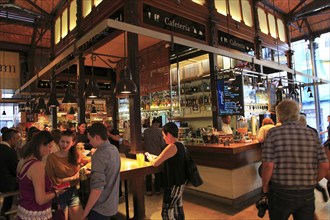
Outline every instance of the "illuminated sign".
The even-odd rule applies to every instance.
[[[250,42],[239,38],[224,32],[220,31],[218,31],[218,41],[219,45],[221,45],[230,48],[247,53],[254,52],[254,44]]]
[[[143,23],[154,26],[163,29],[172,31],[178,33],[201,40],[206,41],[205,30],[205,25],[196,22],[185,18],[157,8],[151,6],[143,3]]]

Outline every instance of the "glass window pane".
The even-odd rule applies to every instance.
[[[216,1],[215,2],[215,7],[217,11],[218,12],[223,15],[227,16],[227,13],[226,0],[218,0]]]
[[[268,27],[266,14],[264,10],[260,8],[258,8],[258,15],[260,28],[261,32],[266,34],[270,33],[268,31]]]
[[[62,26],[61,28],[62,30],[61,37],[63,38],[67,35],[68,31],[68,11],[69,10],[65,9],[62,14],[61,22]]]
[[[96,7],[104,0],[94,0],[94,6]]]
[[[70,7],[70,15],[69,26],[69,30],[71,31],[76,27],[77,17],[76,15],[77,11],[77,4],[76,0],[75,0],[71,2]]]
[[[205,0],[191,0],[194,2],[201,5],[205,4]]]
[[[243,0],[241,1],[242,3],[242,8],[243,16],[243,20],[247,26],[252,27],[253,25],[251,7],[250,2],[247,0]]]
[[[283,21],[281,19],[277,18],[277,23],[279,38],[281,41],[286,42],[285,28],[284,25]]]
[[[91,12],[92,6],[92,1],[90,0],[86,0],[82,1],[83,3],[83,17],[85,17]]]
[[[270,33],[272,37],[277,38],[277,34],[276,27],[275,19],[274,15],[270,14],[268,14],[268,18],[269,26]]]
[[[223,56],[223,64],[222,68],[225,69],[230,69],[232,67],[231,62],[232,59],[228,57]]]
[[[239,0],[231,0],[229,1],[230,13],[233,19],[240,22],[242,20],[241,15],[240,4]]]
[[[59,43],[61,36],[60,38],[61,34],[60,28],[61,26],[61,21],[60,17],[58,17],[55,22],[55,31],[54,29],[55,35],[54,33],[55,37],[55,42],[54,42],[55,44]]]

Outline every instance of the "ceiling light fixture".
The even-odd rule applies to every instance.
[[[125,65],[123,69],[121,71],[120,76],[123,76],[123,78],[119,80],[116,84],[115,89],[115,91],[114,91],[117,97],[126,97],[132,95],[136,95],[137,93],[137,87],[135,83],[132,79],[132,74],[128,67],[126,53],[126,32],[124,32],[124,61]]]
[[[6,111],[4,110],[3,109],[2,115],[6,115]]]
[[[96,107],[94,106],[92,106],[92,109],[90,113],[97,113]]]
[[[57,99],[56,92],[56,81],[54,79],[54,73],[52,73],[51,80],[51,89],[50,98],[47,104],[48,107],[55,107],[59,106],[59,103]]]
[[[96,57],[92,52],[91,56],[92,64],[91,69],[92,77],[89,81],[86,89],[84,93],[84,98],[96,98],[101,96],[101,93],[98,87],[97,86],[97,82],[95,81],[94,72],[94,62],[96,59]]]
[[[70,109],[68,113],[69,114],[73,114],[71,115],[75,114],[75,111],[73,107],[70,107]]]
[[[308,91],[306,92],[311,94],[312,92],[310,86],[308,86],[307,90]]]
[[[50,113],[49,108],[47,108],[45,112],[45,115],[51,115],[51,111]]]
[[[59,103],[56,97],[56,93],[52,92],[50,96],[50,98],[47,104],[48,107],[55,107],[59,106]]]
[[[67,87],[65,94],[65,95],[62,101],[62,104],[76,104],[77,102],[77,101],[73,95],[72,94],[73,92],[69,81]]]
[[[46,110],[47,108],[44,98],[39,98],[38,105],[37,106],[37,110]]]
[[[26,112],[30,112],[31,110],[31,105],[29,101],[27,101],[25,105],[25,110]]]

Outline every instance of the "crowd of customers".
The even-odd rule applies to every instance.
[[[33,126],[28,129],[25,139],[22,139],[18,130],[5,127],[1,129],[0,156],[0,191],[1,193],[18,191],[17,215],[17,219],[52,219],[52,207],[58,206],[59,210],[63,211],[65,219],[77,220],[84,219],[107,219],[111,216],[117,213],[119,193],[119,178],[120,162],[118,149],[108,141],[107,128],[101,123],[93,124],[88,131],[86,123],[80,123],[77,127],[77,132],[73,132],[66,124],[60,122],[59,129],[47,130],[41,130]],[[76,147],[78,143],[82,143],[86,146],[93,146],[97,151],[92,155],[93,165],[90,177],[90,195],[84,211],[79,198],[78,189],[80,174],[80,168],[90,161],[90,157],[87,157],[80,151]],[[8,212],[13,207],[13,196],[9,196],[4,198],[1,209],[1,216],[9,219]],[[113,190],[113,186],[116,186],[116,190]],[[112,207],[109,211],[108,207]]]
[[[119,132],[113,125],[111,120],[103,123],[94,123],[89,128],[85,122],[79,123],[75,129],[73,125],[59,123],[58,129],[39,129],[35,127],[31,127],[27,130],[25,139],[22,139],[20,132],[14,129],[5,127],[1,129],[0,156],[0,193],[19,191],[19,197],[17,208],[17,219],[52,219],[52,204],[56,204],[63,212],[66,219],[109,219],[118,212],[118,200],[123,194],[120,179],[120,153],[124,153],[128,157],[133,157],[130,153],[130,136],[121,136]],[[327,192],[318,182],[324,178],[330,180],[329,161],[330,116],[328,116],[329,126],[321,134],[329,134],[326,142],[322,144],[318,132],[306,124],[306,116],[302,115],[296,102],[292,100],[283,100],[277,107],[277,126],[271,118],[264,118],[257,139],[262,145],[262,164],[260,168],[260,173],[262,180],[262,195],[268,199],[269,219],[287,219],[292,215],[294,219],[315,219],[314,188],[322,192],[324,201],[328,200]],[[146,126],[142,134],[146,159],[155,167],[162,167],[157,174],[145,176],[146,195],[158,194],[163,193],[163,201],[161,214],[163,219],[185,219],[183,204],[183,192],[187,179],[185,169],[185,160],[186,150],[184,145],[178,141],[179,129],[175,123],[170,122],[161,127],[158,120],[154,119],[150,127]],[[89,172],[89,196],[85,202],[83,207],[79,197],[78,187],[80,182],[81,167],[91,161],[93,165]],[[6,213],[13,207],[13,196],[4,197],[0,215],[7,217]],[[84,155],[78,145],[83,146],[91,152],[91,158]],[[330,186],[329,180],[327,186],[329,194]],[[130,130],[128,125],[125,133]]]

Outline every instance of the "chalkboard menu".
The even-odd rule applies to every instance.
[[[242,77],[241,75],[237,75],[235,80],[231,81],[227,80],[229,79],[229,75],[223,74],[222,73],[220,77],[217,81],[218,102],[219,108],[219,115],[244,115],[244,105],[243,86]]]

